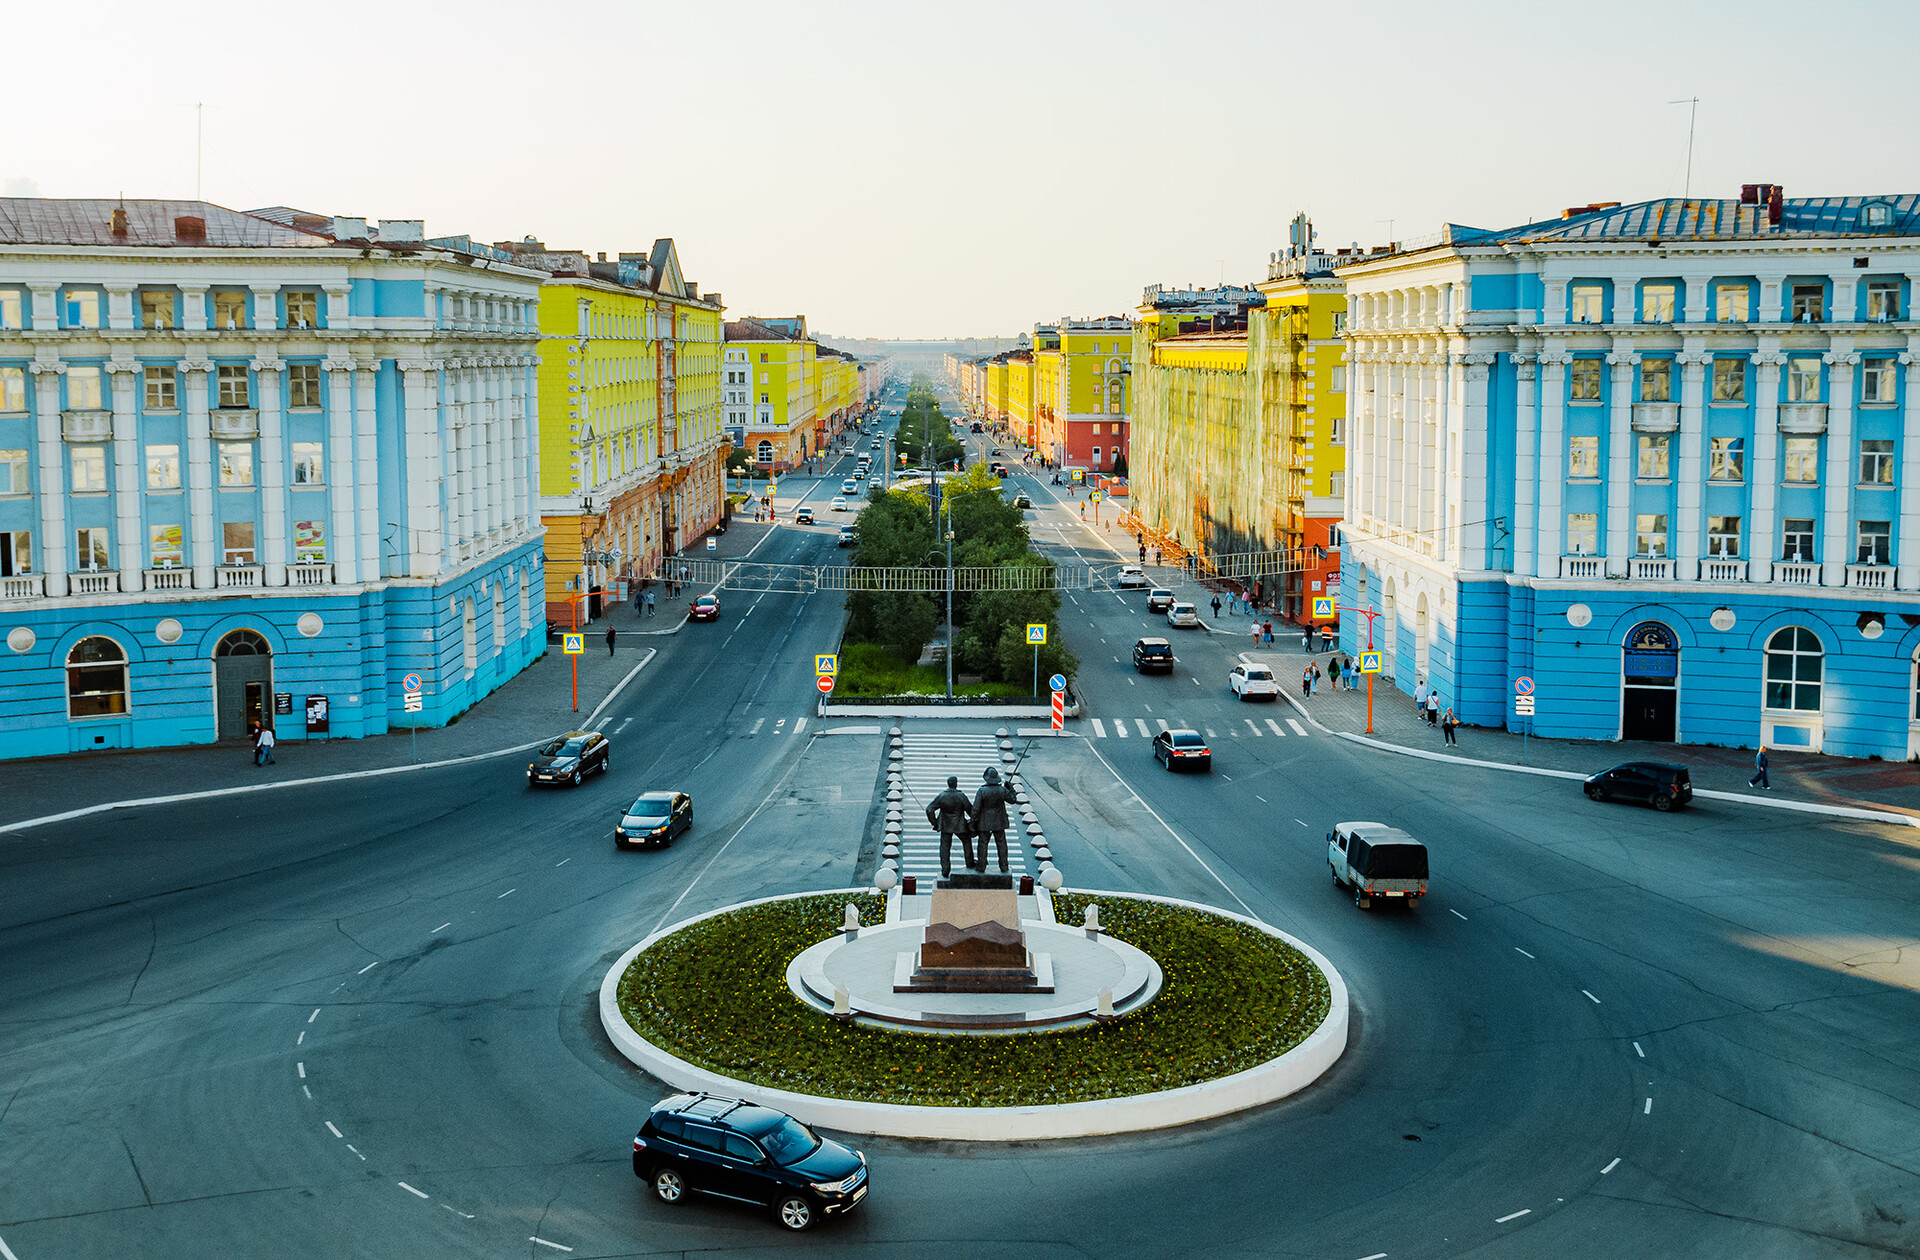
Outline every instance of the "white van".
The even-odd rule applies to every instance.
[[[1336,887],[1351,887],[1357,908],[1368,909],[1374,896],[1397,899],[1411,909],[1428,890],[1428,855],[1425,845],[1401,830],[1376,821],[1337,822],[1328,836],[1328,859]]]

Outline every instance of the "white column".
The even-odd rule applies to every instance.
[[[1685,286],[1683,320],[1688,324],[1711,322],[1712,312],[1709,305],[1711,296],[1710,291],[1711,276],[1703,275],[1687,275],[1682,278]]]
[[[192,581],[194,589],[213,589],[217,579],[216,567],[223,558],[214,525],[212,449],[208,405],[209,379],[215,365],[205,357],[180,361],[178,369],[185,396],[185,419]]]
[[[251,361],[258,393],[257,410],[260,437],[261,555],[264,567],[263,584],[270,587],[287,585],[288,552],[286,445],[283,434],[281,404],[284,361],[269,354]]]
[[[506,367],[500,359],[493,359],[485,372],[487,401],[486,410],[490,437],[488,463],[489,473],[488,529],[493,535],[502,536],[510,513],[507,502],[509,475],[512,467],[509,437],[510,427],[505,412]]]
[[[538,506],[541,454],[538,443],[538,395],[535,387],[536,357],[528,354],[515,370],[513,376],[513,405],[517,419],[520,459],[516,461],[521,484],[517,510],[522,521],[522,532],[536,530],[541,522]]]
[[[133,284],[123,283],[108,283],[104,285],[108,298],[106,327],[113,330],[133,330],[138,326],[132,300]]]
[[[1511,571],[1517,575],[1533,574],[1538,521],[1537,510],[1540,467],[1537,445],[1535,384],[1536,364],[1533,355],[1514,353],[1511,358],[1515,368],[1516,385],[1515,396],[1515,519],[1513,525],[1514,550]]]
[[[1541,399],[1539,497],[1539,541],[1537,551],[1537,574],[1542,577],[1557,577],[1563,549],[1564,503],[1564,424],[1566,389],[1566,369],[1573,359],[1571,355],[1554,347],[1540,354],[1541,376]]]
[[[250,327],[257,329],[275,329],[279,327],[278,284],[251,284],[250,288],[252,295],[253,319]]]
[[[125,593],[142,589],[144,550],[141,534],[141,497],[143,480],[139,447],[135,392],[139,384],[141,368],[137,362],[116,359],[105,364],[111,383],[112,429],[114,468],[115,536],[119,560],[120,588]]]
[[[1785,316],[1783,312],[1784,300],[1783,292],[1784,274],[1758,276],[1760,292],[1758,310],[1753,312],[1756,322],[1770,324],[1782,322]]]
[[[1828,424],[1823,503],[1822,585],[1834,587],[1846,585],[1846,565],[1853,553],[1850,535],[1852,490],[1858,472],[1853,433],[1853,374],[1859,355],[1837,349],[1822,356],[1828,367],[1827,403]]]
[[[343,331],[352,327],[353,321],[349,313],[350,308],[351,286],[348,282],[323,285],[326,324],[330,331]]]
[[[1899,520],[1895,538],[1898,587],[1903,591],[1920,590],[1920,356],[1908,351],[1898,356],[1904,368],[1903,429],[1901,444],[1902,470],[1899,493]]]
[[[472,468],[470,413],[468,403],[469,371],[457,362],[446,370],[447,426],[450,434],[448,479],[450,524],[448,545],[450,562],[465,558],[457,551],[469,541]]]
[[[441,421],[439,388],[441,365],[438,361],[409,360],[399,363],[404,379],[405,447],[403,472],[407,485],[408,575],[427,578],[441,572],[450,553],[446,516],[442,503],[442,482],[446,475],[445,434]]]
[[[1833,307],[1829,317],[1833,323],[1850,323],[1864,317],[1864,313],[1858,310],[1858,282],[1856,277],[1850,273],[1831,275]]]
[[[1703,464],[1704,431],[1703,412],[1705,366],[1711,356],[1690,347],[1674,359],[1682,372],[1680,417],[1678,435],[1679,452],[1676,491],[1677,539],[1675,577],[1681,581],[1697,581],[1702,546]]]
[[[1449,482],[1450,496],[1459,506],[1459,528],[1455,546],[1459,562],[1472,569],[1489,568],[1486,541],[1488,537],[1487,457],[1489,420],[1488,413],[1489,374],[1496,356],[1482,352],[1458,356],[1463,384],[1462,404],[1456,425],[1460,435],[1458,467],[1450,470]],[[1516,467],[1516,480],[1522,480],[1530,474],[1525,462]]]
[[[1761,350],[1753,356],[1755,384],[1754,431],[1748,476],[1750,480],[1750,531],[1754,563],[1749,566],[1750,581],[1772,582],[1772,561],[1780,555],[1780,543],[1776,537],[1775,518],[1779,486],[1779,449],[1778,418],[1779,374],[1786,357],[1764,341]]]
[[[68,594],[67,527],[66,508],[67,486],[61,421],[60,378],[67,368],[63,362],[36,360],[31,366],[35,383],[35,426],[38,463],[39,516],[41,562],[48,597],[60,597]]]
[[[351,359],[331,358],[324,364],[328,417],[328,486],[329,512],[327,554],[333,566],[333,581],[348,586],[359,581],[357,530],[354,506],[354,445],[352,411]]]
[[[181,294],[181,309],[179,313],[179,326],[182,331],[207,331],[208,319],[206,296],[210,284],[202,282],[183,282],[177,284]]]
[[[379,359],[356,359],[354,363],[354,416],[356,472],[355,485],[359,521],[358,538],[359,561],[364,581],[377,581],[386,574],[379,490],[377,388],[380,363]]]
[[[1631,426],[1631,405],[1633,376],[1639,356],[1626,349],[1618,349],[1608,354],[1606,362],[1612,367],[1609,403],[1608,473],[1606,488],[1606,571],[1609,576],[1625,576],[1633,547],[1631,512],[1637,460]],[[1622,340],[1615,343],[1622,346],[1631,344]]]

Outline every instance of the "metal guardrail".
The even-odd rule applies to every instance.
[[[785,593],[844,592],[891,592],[943,594],[950,588],[956,592],[1039,590],[1075,591],[1115,589],[1124,564],[1120,560],[1097,565],[1081,563],[974,567],[930,567],[820,566],[684,557],[669,558],[645,576],[657,581],[676,580],[690,585],[744,591]],[[1143,565],[1149,585],[1174,586],[1186,581],[1245,580],[1278,576],[1305,570],[1316,557],[1308,547],[1296,550],[1215,555],[1183,554],[1161,557],[1164,563]]]

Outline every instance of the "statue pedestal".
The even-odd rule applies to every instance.
[[[971,879],[999,880],[1002,886],[982,888],[941,887],[933,893],[930,915],[919,950],[897,957],[894,992],[965,992],[988,993],[1052,992],[1051,960],[1029,954],[1019,918],[1017,897],[1006,877],[973,875]]]

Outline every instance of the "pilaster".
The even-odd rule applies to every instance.
[[[357,547],[362,580],[371,582],[389,574],[385,565],[379,499],[378,427],[377,388],[380,361],[376,359],[355,359],[354,366],[355,490],[359,520]]]
[[[193,588],[212,589],[216,583],[221,550],[214,536],[213,472],[208,390],[215,364],[203,356],[178,362],[179,385],[184,395],[183,408],[187,450],[189,529]]]
[[[1609,576],[1626,577],[1633,548],[1632,522],[1631,518],[1636,456],[1631,425],[1631,407],[1633,375],[1640,356],[1629,349],[1615,349],[1605,359],[1612,369],[1608,403],[1608,475],[1606,487],[1606,571]],[[1617,340],[1616,345],[1630,345],[1625,340]],[[1619,307],[1616,293],[1616,312]]]
[[[142,482],[135,394],[140,379],[141,365],[136,361],[115,359],[103,365],[110,379],[114,470],[115,537],[121,592],[139,591],[143,586],[144,541],[140,536]]]
[[[350,585],[359,582],[357,536],[354,506],[354,446],[352,416],[351,358],[330,358],[322,365],[326,375],[329,522],[326,546],[336,584]]]
[[[1681,402],[1678,438],[1678,469],[1676,487],[1677,542],[1675,576],[1678,581],[1697,580],[1701,553],[1703,489],[1704,401],[1704,370],[1711,357],[1690,343],[1688,349],[1674,359],[1681,370]]]
[[[1754,438],[1750,469],[1751,554],[1755,563],[1749,565],[1750,581],[1767,583],[1772,581],[1772,561],[1780,555],[1780,545],[1776,537],[1776,516],[1778,497],[1780,440],[1778,430],[1780,371],[1787,358],[1776,349],[1778,343],[1769,338],[1752,358],[1755,368]]]
[[[1826,395],[1828,424],[1823,501],[1823,543],[1820,554],[1823,586],[1845,586],[1847,563],[1853,552],[1850,545],[1851,495],[1857,472],[1853,434],[1853,373],[1860,356],[1844,349],[1836,349],[1822,356],[1829,369]]]
[[[409,576],[430,577],[442,572],[449,545],[444,499],[446,474],[445,433],[441,418],[440,395],[441,362],[430,360],[405,360],[398,363],[404,380],[405,435]]]
[[[1563,546],[1564,477],[1566,370],[1573,357],[1555,346],[1539,354],[1541,403],[1539,497],[1539,537],[1536,572],[1539,577],[1557,577]]]
[[[1538,522],[1537,508],[1541,470],[1536,427],[1536,362],[1533,355],[1517,353],[1510,355],[1516,377],[1515,418],[1515,504],[1513,572],[1519,576],[1534,573]]]
[[[67,486],[60,412],[60,379],[68,366],[61,362],[38,359],[29,366],[34,378],[36,451],[38,459],[39,520],[41,561],[48,597],[61,597],[68,592],[68,565],[65,544],[67,529],[66,516]],[[36,313],[41,289],[35,288]]]
[[[1910,351],[1901,354],[1898,358],[1904,369],[1903,424],[1901,447],[1902,470],[1899,493],[1899,520],[1895,539],[1898,587],[1905,592],[1920,590],[1920,355]]]
[[[257,412],[259,428],[263,584],[270,587],[286,586],[288,557],[286,445],[283,434],[281,406],[284,362],[270,354],[251,360],[258,396]]]

